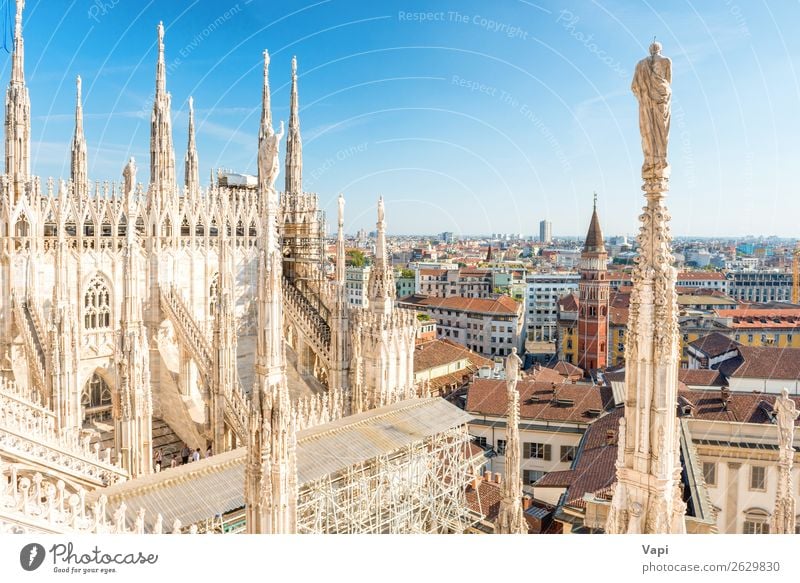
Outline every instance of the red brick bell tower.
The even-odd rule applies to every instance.
[[[595,193],[593,213],[581,257],[580,264],[578,330],[578,366],[588,373],[593,370],[605,368],[608,363],[608,325],[609,303],[609,283],[607,271],[607,256],[596,208],[597,196]]]

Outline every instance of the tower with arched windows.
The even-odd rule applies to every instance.
[[[610,285],[607,275],[607,266],[608,256],[605,248],[597,211],[595,194],[594,208],[582,253],[580,263],[579,298],[578,327],[578,365],[588,374],[593,370],[606,368],[608,360],[608,318]]]

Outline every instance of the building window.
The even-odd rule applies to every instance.
[[[751,466],[750,470],[750,490],[766,490],[766,468],[762,466]]]
[[[716,463],[710,462],[703,462],[703,473],[705,480],[706,484],[710,486],[714,486],[717,484],[716,477]]]
[[[506,445],[506,440],[502,440],[498,439],[497,442],[496,446],[496,450],[498,455],[505,455]]]
[[[768,522],[769,518],[769,514],[765,511],[760,509],[752,509],[745,512],[745,519],[743,527],[743,534],[769,534],[769,526]]]
[[[563,446],[563,444],[560,448],[560,462],[572,462],[575,458],[577,448],[574,446]]]
[[[487,441],[486,437],[474,437],[473,439],[475,443],[479,446],[485,449],[487,445]]]
[[[545,475],[546,472],[537,470],[523,470],[523,485],[531,486],[538,480]]]
[[[549,462],[551,458],[551,448],[550,444],[544,444],[532,442],[525,442],[523,445],[523,458],[529,458],[542,459]]]
[[[95,372],[85,385],[81,395],[81,405],[84,411],[84,417],[99,420],[110,418],[112,398],[111,391],[107,383]]]
[[[90,281],[84,297],[84,326],[86,330],[103,329],[109,328],[111,323],[110,292],[107,284],[104,278],[99,274],[95,274]]]

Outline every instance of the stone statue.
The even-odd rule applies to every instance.
[[[125,195],[129,196],[132,194],[135,187],[137,169],[134,158],[132,156],[123,171]]]
[[[513,391],[520,376],[520,369],[522,365],[522,361],[517,354],[517,349],[513,346],[511,353],[505,358],[505,374],[506,382],[509,387],[509,390]]]
[[[280,129],[277,134],[273,133],[266,136],[266,149],[265,156],[259,159],[259,163],[265,167],[259,168],[260,172],[265,177],[266,185],[269,189],[273,189],[279,173],[279,144],[283,137],[284,133],[284,125],[282,120],[280,123]]]
[[[790,450],[793,446],[793,441],[795,421],[800,415],[800,411],[798,411],[794,400],[790,399],[787,387],[783,388],[780,397],[776,399],[774,407],[779,435],[779,445],[782,450]]]
[[[342,194],[340,192],[338,199],[338,224],[341,229],[344,225],[344,214],[345,200]]]
[[[631,88],[639,103],[639,119],[644,161],[642,168],[642,176],[645,180],[669,178],[669,166],[667,160],[667,149],[671,112],[671,60],[661,55],[661,43],[653,42],[650,46],[650,55],[637,63]]]

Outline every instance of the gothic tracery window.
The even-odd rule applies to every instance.
[[[103,329],[110,328],[111,324],[111,295],[107,283],[99,274],[95,274],[90,281],[84,296],[84,328],[88,330]]]
[[[89,410],[84,416],[100,419],[107,418],[110,412],[112,401],[111,389],[102,377],[95,372],[92,376],[86,383],[81,394],[81,405],[85,412]]]

